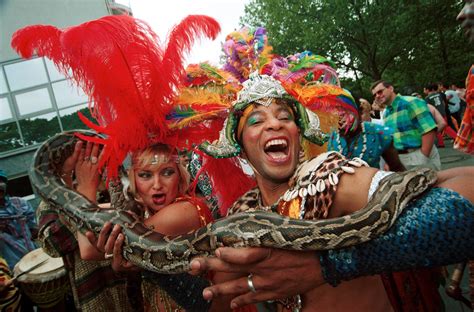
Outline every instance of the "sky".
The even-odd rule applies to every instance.
[[[221,46],[227,34],[240,28],[239,19],[244,13],[244,7],[250,0],[144,0],[116,0],[116,2],[131,7],[134,17],[141,19],[147,22],[158,35],[163,42],[172,26],[178,23],[186,16],[192,14],[203,14],[215,18],[221,26],[221,32],[216,40],[203,39],[196,41],[187,60],[187,63],[195,63],[209,60],[212,64],[219,65],[219,57],[221,54]]]

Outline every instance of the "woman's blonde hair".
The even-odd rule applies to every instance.
[[[128,176],[130,184],[129,187],[129,191],[136,200],[140,201],[136,188],[136,184],[134,171],[138,168],[142,168],[146,166],[159,166],[170,161],[171,158],[175,161],[180,177],[178,188],[178,194],[183,195],[187,192],[190,182],[190,175],[189,173],[179,160],[177,151],[164,144],[154,144],[141,151],[135,152],[132,156],[132,161],[131,166],[128,172]]]

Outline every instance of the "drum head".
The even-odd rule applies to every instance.
[[[37,249],[32,251],[27,254],[18,262],[14,268],[14,274],[15,276],[24,272],[28,270],[37,264],[45,260],[47,260],[42,265],[31,271],[19,277],[18,280],[20,282],[43,282],[51,280],[65,274],[64,264],[62,258],[53,258],[48,255],[44,252],[42,248]]]

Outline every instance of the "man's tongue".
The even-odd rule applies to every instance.
[[[165,203],[165,195],[159,194],[161,195],[153,195],[152,198],[154,204],[157,205],[161,205]]]

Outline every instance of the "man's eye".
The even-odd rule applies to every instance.
[[[281,120],[293,120],[292,115],[290,113],[286,112],[279,115],[281,116],[278,116],[278,119]]]
[[[262,119],[258,117],[254,116],[252,116],[248,118],[247,124],[250,126],[258,124],[262,122]]]

